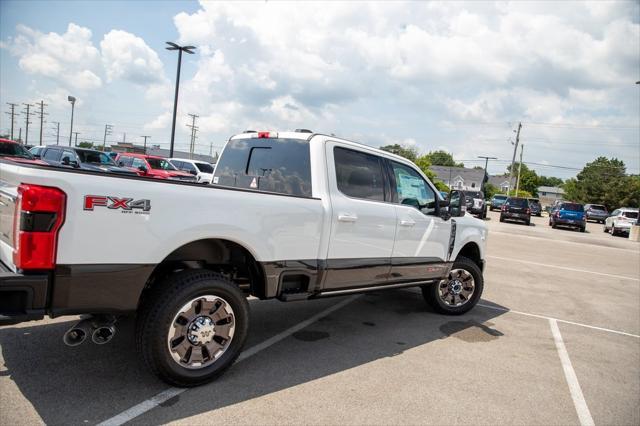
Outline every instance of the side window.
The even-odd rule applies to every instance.
[[[122,163],[122,166],[129,167],[133,166],[132,165],[133,159],[132,157],[122,156],[118,161],[118,163]]]
[[[182,170],[183,170],[183,165],[185,164],[181,161],[175,160],[171,160],[173,161],[170,161],[177,169]]]
[[[132,167],[137,168],[138,168],[141,166],[147,167],[145,161],[139,158],[133,158],[132,165]]]
[[[182,170],[190,172],[195,171],[196,171],[195,167],[190,163],[186,162],[182,162],[182,167],[178,167]]]
[[[62,153],[60,150],[48,148],[45,151],[43,158],[47,160],[56,161],[60,161],[61,153]]]
[[[611,216],[617,216],[620,212],[620,210],[615,210],[612,214],[611,212]]]
[[[382,161],[380,157],[344,148],[336,147],[334,150],[334,155],[337,185],[339,190],[344,194],[351,197],[359,198],[378,201],[385,201]]]
[[[65,161],[63,160],[67,159],[70,161],[76,161],[76,159],[74,153],[70,151],[65,150],[63,153],[63,154],[60,161]]]
[[[412,206],[417,208],[426,214],[436,214],[436,194],[419,173],[412,168],[406,165],[392,161],[392,166],[395,178],[398,197],[398,202],[401,204]]]

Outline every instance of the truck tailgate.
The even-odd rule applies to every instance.
[[[9,269],[14,269],[12,254],[14,241],[14,218],[16,206],[17,192],[17,188],[9,186],[6,182],[0,181],[0,262],[4,263]]]

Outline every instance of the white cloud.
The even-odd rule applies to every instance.
[[[108,81],[116,79],[124,79],[139,85],[145,85],[157,83],[162,83],[164,79],[164,74],[163,65],[156,52],[147,45],[143,39],[125,31],[119,30],[113,30],[106,34],[100,44],[103,62]]]
[[[100,70],[100,53],[93,45],[91,40],[92,34],[89,29],[70,22],[64,34],[52,33],[45,34],[23,25],[18,25],[16,29],[17,35],[7,43],[2,43],[15,56],[19,57],[19,65],[22,70],[29,74],[39,75],[51,78],[72,88],[80,90],[90,90],[99,88],[103,83],[99,76]]]

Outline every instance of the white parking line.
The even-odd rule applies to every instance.
[[[594,426],[594,422],[589,410],[575,372],[572,365],[556,320],[549,319],[550,326],[564,373],[579,420],[582,426]]]
[[[548,238],[540,236],[526,235],[506,232],[490,230],[489,233],[490,235],[494,234],[498,234],[503,235],[520,238],[526,238],[542,240],[549,242],[553,242],[553,244],[560,243],[570,244],[585,245],[589,246],[592,248],[598,248],[619,250],[631,252],[636,254],[640,253],[640,247],[636,249],[635,248],[631,248],[615,247],[603,245],[595,245],[590,242],[584,242],[561,240],[551,240]],[[577,237],[582,234],[577,234],[576,237]]]
[[[153,409],[168,400],[188,390],[188,388],[179,388],[173,387],[167,389],[148,399],[98,424],[98,426],[119,426]],[[236,362],[244,360],[275,344],[296,332],[301,330],[322,318],[343,307],[360,297],[360,295],[354,295],[332,306],[280,333],[242,352]]]
[[[636,338],[640,338],[640,335],[633,334],[625,332],[601,327],[565,320],[555,318],[547,316],[542,315],[523,312],[495,306],[478,303],[477,306],[509,313],[532,317],[564,323],[578,326],[607,332]]]
[[[485,257],[494,259],[501,260],[516,262],[538,266],[553,268],[575,272],[592,274],[609,277],[629,280],[640,281],[640,278],[599,272],[568,267],[550,264],[536,262],[514,258],[510,258],[495,256],[488,255]]]

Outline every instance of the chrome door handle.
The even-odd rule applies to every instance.
[[[356,214],[348,213],[340,213],[338,216],[338,221],[345,222],[356,222],[358,218]]]
[[[402,226],[411,227],[415,225],[415,221],[411,220],[400,220],[399,224]]]

